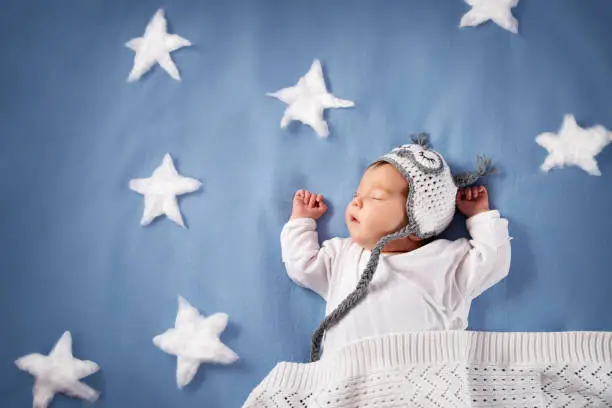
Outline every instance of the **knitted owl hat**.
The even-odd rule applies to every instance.
[[[311,362],[316,361],[320,358],[320,347],[325,331],[341,319],[364,298],[377,267],[382,249],[388,242],[413,235],[422,239],[430,238],[438,235],[446,229],[454,217],[457,191],[476,182],[481,177],[495,171],[490,167],[491,161],[480,155],[478,171],[453,175],[447,163],[439,153],[431,149],[428,143],[428,134],[419,134],[412,143],[397,147],[374,162],[385,162],[394,166],[406,179],[409,185],[409,192],[406,204],[408,224],[400,230],[381,238],[371,252],[370,258],[362,274],[355,290],[346,297],[333,312],[325,318],[313,335],[311,350]]]

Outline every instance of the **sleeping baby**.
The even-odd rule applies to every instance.
[[[372,163],[364,173],[352,200],[346,208],[345,219],[350,238],[332,238],[319,245],[316,222],[327,210],[323,195],[299,189],[294,195],[292,215],[281,231],[282,258],[289,276],[294,282],[319,294],[326,302],[326,317],[312,337],[311,362],[321,358],[321,346],[325,355],[332,354],[348,344],[365,338],[396,333],[441,330],[465,330],[472,300],[506,276],[510,265],[510,239],[508,235],[508,223],[497,210],[490,210],[487,189],[482,186],[470,186],[487,173],[488,161],[483,158],[478,171],[453,176],[444,158],[428,146],[426,139],[420,138],[416,143],[400,146]],[[467,226],[471,239],[446,240],[436,238],[452,222],[456,207],[467,219]]]

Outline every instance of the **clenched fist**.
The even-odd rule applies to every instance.
[[[293,201],[293,207],[291,219],[302,218],[311,218],[316,220],[322,216],[327,210],[327,206],[324,201],[322,195],[313,193],[306,190],[298,190],[295,195]]]
[[[462,189],[458,191],[457,196],[456,204],[459,211],[468,218],[473,216],[479,213],[489,211],[489,202],[487,189],[483,186],[475,186]]]

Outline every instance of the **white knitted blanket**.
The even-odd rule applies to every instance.
[[[322,361],[306,364],[280,362],[252,392],[242,408],[363,408],[413,407],[426,408],[457,407],[612,407],[612,333],[603,332],[531,333],[502,333],[454,331],[399,334],[363,340],[352,344],[330,356],[323,355]]]

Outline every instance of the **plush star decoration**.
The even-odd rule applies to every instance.
[[[519,0],[464,0],[473,8],[463,16],[460,23],[460,27],[473,26],[477,26],[487,21],[491,20],[499,26],[515,34],[518,34],[518,22],[512,14],[511,9],[517,5]]]
[[[541,170],[546,172],[553,168],[573,165],[579,167],[591,175],[596,176],[601,175],[595,156],[601,152],[605,146],[609,144],[612,140],[612,134],[603,127],[599,125],[585,129],[580,127],[576,122],[574,116],[569,114],[564,117],[562,126],[558,134],[550,133],[543,133],[536,137],[536,142],[548,151],[548,155],[541,166]]]
[[[177,196],[193,192],[197,190],[201,187],[201,181],[180,175],[177,171],[173,163],[172,158],[168,152],[164,157],[161,165],[153,171],[152,177],[144,179],[132,179],[129,183],[129,188],[138,193],[144,195],[144,210],[140,225],[147,226],[157,217],[164,214],[170,219],[179,225],[185,228],[181,213],[177,201]]]
[[[266,95],[274,97],[284,102],[289,105],[286,109],[280,125],[283,129],[293,120],[297,120],[312,127],[320,137],[327,137],[329,133],[328,125],[323,118],[323,113],[325,109],[332,108],[344,108],[354,106],[354,102],[337,98],[328,92],[324,80],[321,64],[319,60],[314,60],[309,72],[299,79],[298,83],[292,87],[285,88],[273,93],[267,93]]]
[[[184,47],[192,45],[189,41],[175,34],[168,34],[167,29],[167,22],[165,18],[163,9],[159,9],[148,24],[143,37],[135,38],[124,44],[135,52],[133,68],[128,77],[128,82],[133,82],[139,79],[157,63],[175,80],[180,80],[180,75],[176,66],[171,58],[170,53]]]
[[[63,393],[69,396],[83,399],[92,402],[98,399],[99,393],[79,380],[99,371],[98,365],[91,361],[85,361],[74,358],[72,352],[72,338],[70,332],[66,331],[61,337],[48,356],[37,354],[30,354],[16,360],[15,363],[19,369],[27,372],[35,377],[33,392],[33,408],[46,408],[56,393]]]
[[[175,322],[175,327],[153,338],[153,343],[166,353],[177,356],[177,369],[176,376],[178,388],[181,388],[190,383],[202,363],[210,363],[231,364],[239,358],[237,354],[221,342],[219,337],[226,327],[229,315],[222,313],[217,313],[205,318],[188,302],[183,298],[179,296],[178,301],[178,311]]]

